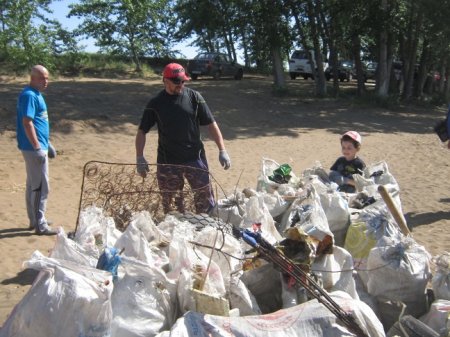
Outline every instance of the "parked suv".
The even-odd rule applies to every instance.
[[[243,78],[243,66],[231,60],[231,59],[228,55],[221,53],[216,53],[212,52],[210,53],[201,53],[197,55],[194,59],[188,61],[187,71],[193,80],[195,80],[200,76],[211,76],[215,79],[225,76],[231,76],[235,78],[233,79],[240,80]]]
[[[311,78],[314,79],[314,70],[317,68],[315,62],[313,68],[310,62],[308,53],[311,54],[311,57],[314,63],[315,61],[314,53],[313,49],[309,51],[301,50],[294,51],[289,60],[289,74],[291,79],[294,80],[299,76],[303,77],[305,79]]]

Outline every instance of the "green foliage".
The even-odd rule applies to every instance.
[[[70,11],[69,15],[81,19],[81,25],[73,31],[64,30],[59,22],[49,19],[51,0],[0,0],[0,63],[4,69],[17,73],[27,72],[32,64],[41,63],[52,71],[66,75],[83,76],[90,74],[97,76],[111,76],[114,71],[121,76],[152,76],[154,68],[159,73],[161,65],[147,67],[149,56],[165,61],[173,60],[180,53],[174,49],[174,43],[194,37],[193,45],[205,51],[222,51],[237,61],[238,49],[242,51],[245,65],[254,67],[260,73],[277,75],[273,79],[280,79],[280,58],[286,60],[293,47],[320,48],[323,54],[333,49],[333,54],[349,60],[363,52],[362,59],[379,61],[380,51],[384,49],[383,59],[404,61],[404,73],[409,65],[420,61],[424,73],[436,70],[442,72],[450,67],[450,27],[447,23],[450,12],[450,0],[370,0],[274,0],[270,1],[240,0],[80,0],[69,5]],[[95,56],[81,52],[77,39],[93,38],[102,55]],[[441,101],[442,92],[438,95],[422,94],[423,99]],[[383,77],[390,76],[383,67]],[[387,85],[382,85],[383,91],[387,91]],[[403,87],[411,88],[411,83]]]
[[[46,0],[29,1],[27,0],[5,1],[0,2],[1,5],[0,10],[0,43],[2,46],[0,53],[0,61],[12,72],[19,74],[25,72],[34,64],[43,64],[50,70],[54,70],[57,66],[56,59],[56,55],[66,52],[76,53],[77,49],[76,43],[71,33],[63,30],[58,22],[50,20],[45,16],[51,11],[48,6],[52,1]]]
[[[127,56],[133,59],[137,71],[141,71],[140,59],[145,56],[162,56],[171,55],[171,46],[173,42],[173,30],[175,23],[174,16],[170,9],[171,2],[167,0],[92,0],[82,0],[77,4],[71,4],[69,16],[76,16],[82,19],[82,23],[76,31],[78,35],[93,37],[101,51],[115,55]]]
[[[77,56],[80,61],[78,64],[78,68],[74,69],[73,66],[74,64],[70,54],[64,54],[58,58],[59,63],[58,72],[59,74],[67,76],[93,77],[106,78],[124,78],[147,77],[153,77],[157,76],[151,66],[144,62],[141,67],[141,71],[137,72],[133,61],[129,58],[121,56],[115,56],[107,54],[95,53],[78,53]]]

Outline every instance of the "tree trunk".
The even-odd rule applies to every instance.
[[[445,77],[447,73],[448,75],[448,68],[446,71],[447,66],[446,64],[447,60],[443,60],[442,65],[441,65],[439,70],[440,74],[440,78],[438,84],[438,90],[440,94],[444,94],[445,90],[445,82],[446,84]],[[448,83],[447,84],[448,86]]]
[[[425,38],[422,45],[422,49],[419,66],[417,78],[414,88],[414,96],[419,98],[423,96],[423,90],[425,83],[427,72],[427,67],[426,65],[428,61],[429,51],[429,42],[427,38]]]
[[[324,30],[324,34],[327,38],[329,50],[329,58],[327,61],[329,67],[331,65],[331,69],[338,69],[338,56],[336,48],[336,20],[337,14],[334,9],[336,7],[331,7],[331,11],[329,14],[330,19],[328,27],[326,23],[328,21],[324,19],[325,13],[321,12],[321,16],[323,24]],[[335,72],[335,76],[333,76],[333,92],[335,96],[339,96],[339,81],[337,76],[337,72]]]
[[[250,67],[250,60],[247,43],[247,38],[245,30],[242,26],[238,28],[240,29],[239,30],[241,35],[243,50],[244,59],[244,63],[246,67]]]
[[[6,26],[4,12],[7,10],[3,8],[0,11],[0,20],[2,27],[0,33],[0,35],[4,35],[7,27]],[[8,57],[8,45],[7,38],[4,38],[3,41],[3,50],[0,54],[0,57],[4,57],[6,60]]]
[[[142,73],[142,68],[141,63],[139,57],[136,53],[135,50],[132,51],[133,55],[133,60],[135,64],[135,71],[138,73]]]
[[[360,54],[361,48],[361,42],[359,36],[355,31],[352,36],[353,58],[354,56],[357,79],[357,94],[358,96],[362,96],[365,91],[365,80],[363,70],[363,66],[361,60]]]
[[[447,64],[445,71],[446,72],[441,73],[441,80],[444,80],[445,77],[446,79],[444,87],[445,97],[445,98],[449,103],[450,99],[450,86],[449,82],[450,80],[450,76],[446,78],[446,76],[447,75],[450,73],[450,64]]]
[[[229,36],[230,44],[232,55],[233,60],[237,62],[237,57],[235,45],[233,38],[233,35],[230,29],[228,32]]]
[[[279,48],[273,48],[272,51],[273,62],[274,76],[275,86],[278,88],[285,88],[286,85],[285,80],[283,65],[283,63],[281,55]]]
[[[311,0],[307,0],[307,9],[309,21],[309,26],[311,34],[311,39],[313,42],[315,57],[315,62],[318,70],[312,69],[315,74],[316,94],[321,97],[326,95],[326,83],[324,73],[323,64],[323,60],[320,46],[319,37],[316,24],[317,16],[315,12],[314,6]]]
[[[315,61],[314,61],[313,57],[310,52],[312,49],[308,42],[306,38],[305,30],[299,16],[299,13],[297,7],[291,2],[290,1],[291,8],[293,15],[299,34],[302,45],[305,51],[307,52],[309,64],[311,64],[311,69],[313,76],[314,81],[316,77],[315,74],[315,70],[313,66]]]
[[[415,77],[415,68],[417,57],[417,49],[419,37],[419,32],[421,28],[423,20],[423,13],[417,8],[411,8],[413,12],[411,16],[411,29],[408,35],[409,42],[408,55],[407,53],[408,64],[405,81],[404,90],[402,95],[404,99],[408,99],[412,97],[413,92],[413,88]],[[419,10],[416,16],[414,10]]]
[[[381,8],[382,16],[386,19],[381,21],[382,25],[380,33],[379,46],[379,52],[378,75],[377,82],[378,92],[377,92],[379,96],[384,97],[388,96],[389,83],[388,62],[387,56],[388,46],[388,40],[387,25],[388,11],[388,7],[387,0],[381,0]]]
[[[135,71],[138,73],[142,73],[142,68],[140,59],[134,42],[136,42],[135,41],[132,35],[129,40],[130,44],[130,50],[132,57],[132,59],[135,65]]]

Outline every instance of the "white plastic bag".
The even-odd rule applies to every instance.
[[[171,269],[166,275],[173,280],[179,280],[182,273],[186,273],[187,286],[181,289],[185,292],[180,292],[180,286],[178,293],[179,298],[191,295],[188,293],[190,285],[189,282],[193,281],[199,274],[205,279],[203,291],[213,296],[220,297],[225,296],[226,291],[224,283],[224,279],[220,268],[214,260],[210,261],[210,255],[206,255],[192,244],[195,240],[195,233],[189,229],[191,225],[187,223],[181,223],[180,226],[175,228],[169,250],[169,258]]]
[[[241,315],[251,315],[261,313],[258,304],[243,282],[238,279],[242,274],[242,265],[241,261],[244,257],[244,253],[240,242],[232,236],[212,227],[206,227],[198,233],[194,240],[196,243],[201,244],[196,248],[206,256],[211,258],[217,265],[220,268],[227,294],[229,294],[231,308],[238,308]],[[209,248],[214,246],[216,250]]]
[[[437,299],[450,300],[450,252],[446,252],[442,254],[433,258],[433,262],[435,263],[436,267],[436,271],[432,279],[432,286],[435,298]]]
[[[243,220],[243,216],[245,212],[244,207],[245,197],[242,193],[238,192],[226,199],[219,199],[217,202],[217,206],[214,210],[212,215],[217,217],[221,219],[225,222],[231,224],[236,227],[240,227]]]
[[[102,209],[94,206],[90,206],[80,212],[79,222],[75,234],[75,241],[83,247],[93,256],[99,256],[105,247],[114,246],[117,239],[122,233],[116,229],[113,218],[104,216]]]
[[[119,251],[123,251],[124,256],[132,257],[146,264],[162,268],[169,263],[169,259],[163,251],[151,247],[145,236],[144,232],[142,230],[142,224],[138,225],[136,222],[132,221],[127,227],[120,238],[116,241],[115,246]]]
[[[286,211],[290,204],[290,203],[285,200],[284,199],[277,190],[272,193],[268,193],[263,191],[258,193],[263,196],[264,202],[266,205],[272,217],[274,218],[280,215],[285,211]]]
[[[50,337],[73,336],[100,337],[109,337],[112,317],[111,303],[110,299],[113,288],[112,277],[111,273],[86,266],[80,266],[68,261],[47,258],[37,251],[32,256],[30,260],[24,263],[25,267],[41,270],[31,288],[16,306],[0,331],[0,337],[10,337],[14,336],[27,337]]]
[[[152,336],[165,329],[169,329],[175,321],[177,312],[176,301],[176,286],[175,282],[169,280],[161,269],[151,265],[147,265],[132,258],[122,257],[122,262],[119,268],[120,272],[117,280],[114,284],[114,289],[111,297],[113,313],[113,318],[111,328],[111,337],[137,337]]]
[[[292,171],[291,173],[291,177],[288,184],[280,184],[270,180],[269,177],[274,173],[272,172],[281,166],[274,160],[267,158],[262,158],[260,175],[257,180],[257,191],[264,191],[270,193],[272,193],[277,190],[280,186],[285,185],[290,185],[295,187],[299,184],[299,180]]]
[[[246,211],[245,213],[243,225],[244,228],[251,228],[253,224],[260,223],[263,238],[272,244],[282,239],[282,237],[275,227],[275,223],[266,205],[262,196],[251,196],[245,206]]]
[[[346,292],[353,298],[359,300],[359,297],[356,291],[355,281],[353,277],[353,259],[349,252],[338,246],[333,246],[333,254],[324,254],[316,258],[312,264],[311,267],[312,272],[319,277],[323,284],[323,288],[329,292],[340,290]]]
[[[347,201],[343,198],[341,193],[332,190],[320,194],[320,201],[326,216],[330,230],[334,235],[334,244],[338,246],[343,247],[345,242],[346,233],[350,223],[350,214],[348,205]]]
[[[394,177],[390,172],[387,163],[383,161],[374,163],[367,166],[364,170],[364,175],[362,176],[357,174],[353,175],[357,191],[366,191],[368,195],[373,197],[377,200],[382,198],[378,192],[378,186],[382,184],[386,188],[393,200],[400,214],[403,214],[401,201],[400,196],[400,189],[399,185]]]
[[[427,314],[420,318],[420,320],[434,330],[439,333],[440,336],[449,336],[450,330],[450,301],[446,300],[435,300],[432,304]]]
[[[168,236],[157,227],[148,211],[143,211],[134,214],[130,222],[132,224],[142,232],[146,240],[153,246],[159,246],[157,245],[168,243],[170,240]]]
[[[320,201],[320,197],[312,185],[309,188],[310,193],[307,199],[294,201],[290,208],[285,214],[282,220],[281,229],[284,231],[293,225],[300,228],[308,235],[319,241],[321,248],[331,247],[333,244],[334,236],[331,230],[330,230],[327,218]]]
[[[387,298],[390,301],[403,302],[407,307],[405,313],[417,317],[425,313],[427,309],[426,304],[426,288],[428,283],[431,279],[430,260],[430,256],[423,246],[418,245],[411,237],[404,237],[401,241],[397,241],[387,238],[378,241],[377,246],[371,250],[368,259],[368,280],[367,285],[368,293],[378,299],[380,303],[385,303]]]
[[[50,257],[55,259],[71,261],[82,266],[82,265],[89,266],[93,268],[96,268],[98,256],[92,256],[92,252],[88,251],[76,242],[68,238],[62,227],[59,227],[58,233],[56,237],[56,241],[55,245],[50,254]]]
[[[400,231],[398,226],[394,224],[394,220],[392,216],[388,211],[387,207],[381,199],[375,203],[364,208],[359,215],[350,226],[347,232],[344,248],[352,255],[356,269],[365,287],[367,288],[368,277],[368,268],[367,264],[369,255],[371,250],[378,242],[384,238],[390,238],[395,241],[401,240],[403,236]]]
[[[241,317],[229,317],[206,315],[190,311],[180,318],[171,329],[170,336],[187,337],[212,335],[216,337],[227,336],[277,337],[296,337],[300,336],[317,337],[338,337],[354,335],[324,306],[316,300],[312,300],[297,306],[280,310],[272,314]],[[332,299],[345,310],[353,313],[355,320],[367,335],[373,337],[385,337],[381,323],[371,309],[363,302],[351,299],[347,294],[340,292],[331,293]],[[168,333],[162,333],[158,336],[168,336]]]

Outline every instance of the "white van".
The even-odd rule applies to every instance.
[[[289,73],[292,80],[296,79],[296,77],[301,76],[305,79],[311,78],[314,79],[314,72],[312,69],[316,69],[315,59],[313,50],[308,51],[302,50],[295,50],[289,60]],[[310,53],[312,60],[315,66],[312,68],[309,60],[308,53]],[[324,61],[324,69],[326,68],[326,64]]]

